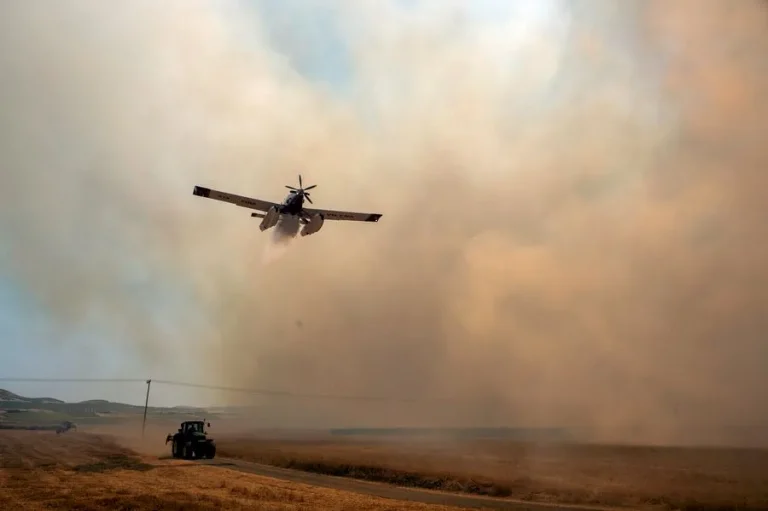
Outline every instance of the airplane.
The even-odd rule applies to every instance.
[[[251,217],[262,218],[259,228],[262,232],[276,226],[282,233],[295,238],[300,224],[304,225],[299,235],[306,236],[318,232],[323,225],[325,220],[341,220],[367,222],[378,222],[382,215],[378,213],[365,213],[309,208],[304,208],[304,199],[312,204],[309,191],[318,185],[313,185],[303,188],[302,175],[299,175],[299,188],[286,185],[290,191],[281,204],[242,196],[200,186],[194,186],[193,195],[225,202],[260,211],[252,213]],[[288,219],[298,219],[298,222],[287,222]]]

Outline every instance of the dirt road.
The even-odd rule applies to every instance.
[[[371,482],[312,473],[276,467],[233,459],[217,457],[213,460],[199,460],[191,463],[208,465],[303,484],[363,494],[376,497],[429,504],[467,508],[524,511],[569,511],[606,510],[611,508],[568,505],[552,505],[486,497],[454,494],[417,489],[405,488]]]

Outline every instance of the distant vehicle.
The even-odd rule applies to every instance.
[[[210,427],[210,423],[203,421],[186,421],[181,423],[180,427],[176,433],[167,435],[165,443],[172,442],[172,456],[175,458],[192,459],[201,458],[214,459],[216,451],[216,446],[215,442],[212,438],[208,438],[205,426]]]
[[[64,433],[72,429],[77,429],[77,428],[76,424],[70,421],[63,421],[58,427],[57,425],[56,431],[57,435],[60,434]]]
[[[383,215],[378,213],[366,213],[304,208],[304,199],[312,203],[309,192],[316,184],[303,189],[302,178],[299,174],[299,188],[285,185],[291,190],[282,203],[277,203],[236,195],[199,186],[194,186],[193,195],[230,203],[263,212],[264,213],[252,213],[251,216],[263,219],[260,225],[261,232],[276,226],[281,233],[294,238],[299,230],[299,224],[303,225],[300,235],[305,236],[318,232],[323,225],[325,220],[341,220],[367,222],[377,222]],[[291,217],[299,222],[286,222]]]

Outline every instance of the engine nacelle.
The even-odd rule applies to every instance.
[[[315,233],[319,231],[323,225],[324,221],[323,214],[316,214],[305,224],[300,232],[301,236],[306,236]]]
[[[277,224],[280,215],[276,207],[272,205],[269,209],[260,224],[260,230],[264,231],[273,227]]]

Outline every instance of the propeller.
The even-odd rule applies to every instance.
[[[311,203],[313,203],[308,192],[310,190],[316,187],[318,185],[312,185],[306,188],[303,188],[302,176],[300,174],[298,175],[300,188],[296,188],[285,184],[285,187],[291,190],[291,193],[298,193],[302,195]]]

